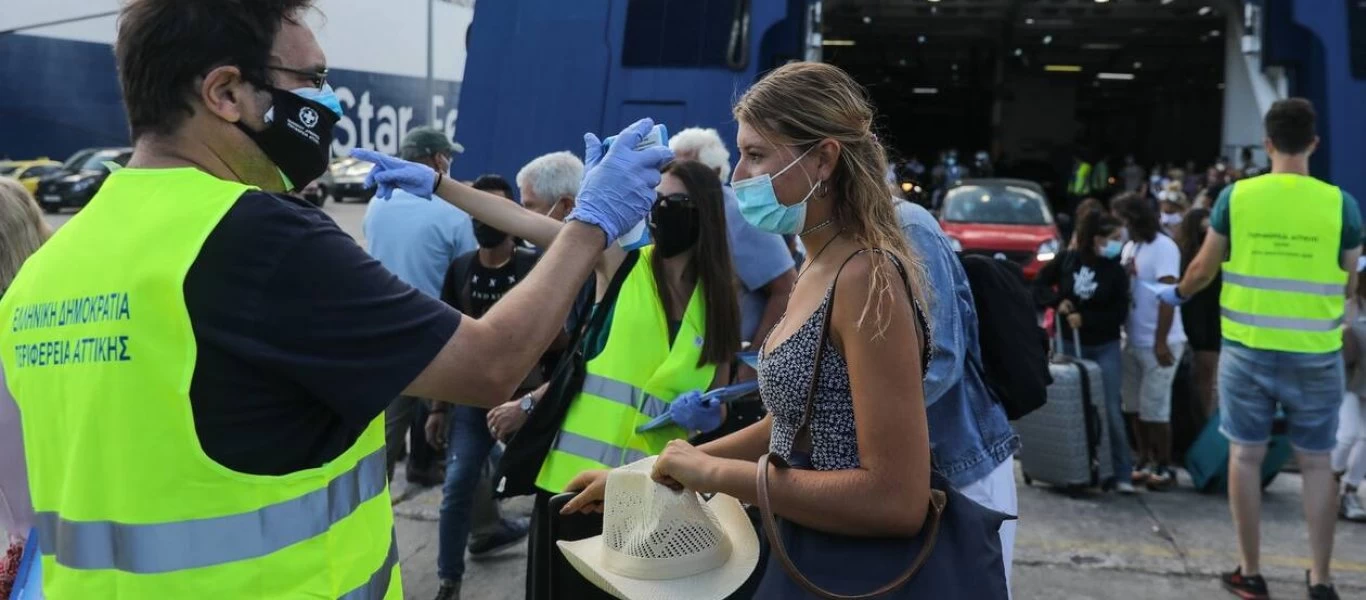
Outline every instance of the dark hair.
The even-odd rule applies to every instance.
[[[1264,122],[1267,136],[1276,150],[1286,154],[1299,154],[1309,149],[1316,137],[1316,112],[1311,102],[1303,98],[1290,98],[1276,101],[1266,115]]]
[[[504,178],[497,174],[482,174],[472,182],[471,187],[478,190],[490,192],[503,192],[508,198],[512,199],[516,198],[512,185]]]
[[[1116,197],[1113,201],[1114,210],[1117,216],[1123,220],[1133,238],[1144,243],[1149,243],[1155,240],[1160,230],[1160,224],[1157,211],[1151,200],[1130,192],[1126,192]]]
[[[1083,258],[1083,262],[1090,263],[1097,259],[1093,241],[1096,236],[1109,236],[1122,226],[1120,221],[1103,209],[1097,209],[1081,214],[1076,231],[1076,242],[1077,250]]]
[[[1077,225],[1074,226],[1071,239],[1069,243],[1070,248],[1079,248],[1081,245],[1080,228],[1080,224],[1086,217],[1091,212],[1095,211],[1106,212],[1104,204],[1094,197],[1087,197],[1078,205],[1073,216],[1073,223]]]
[[[1201,223],[1211,215],[1209,210],[1202,208],[1196,208],[1187,212],[1182,221],[1178,234],[1180,238],[1178,241],[1181,247],[1183,268],[1195,257],[1204,241],[1205,234]]]
[[[713,364],[729,364],[740,347],[741,320],[733,266],[728,244],[723,191],[715,170],[698,161],[688,160],[672,162],[664,167],[663,172],[677,177],[683,184],[697,209],[700,227],[698,239],[694,247],[690,267],[697,274],[697,282],[702,288],[706,320],[703,345],[698,365]],[[661,301],[668,307],[669,298],[663,280],[662,257],[658,252],[652,254],[652,265]]]
[[[196,82],[214,68],[232,64],[240,69],[245,80],[263,86],[270,81],[267,68],[276,36],[285,21],[295,22],[299,12],[312,6],[312,0],[133,0],[124,6],[119,17],[115,52],[123,95],[133,141],[148,133],[170,135],[194,112],[190,100]]]

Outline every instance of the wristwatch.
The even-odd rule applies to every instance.
[[[529,415],[534,407],[535,401],[532,394],[529,393],[522,397],[519,403],[519,408],[525,413]]]

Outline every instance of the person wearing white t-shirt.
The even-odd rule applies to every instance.
[[[1181,269],[1180,248],[1171,238],[1161,232],[1157,211],[1147,199],[1131,194],[1126,194],[1115,200],[1115,212],[1125,223],[1131,238],[1122,251],[1121,261],[1131,277],[1132,305],[1125,328],[1127,343],[1123,358],[1122,398],[1125,412],[1133,421],[1140,465],[1133,475],[1133,481],[1156,491],[1168,490],[1176,481],[1171,465],[1171,394],[1178,363],[1185,349],[1186,338],[1179,308],[1160,302],[1157,296],[1161,288],[1178,283]]]

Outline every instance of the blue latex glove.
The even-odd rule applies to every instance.
[[[670,405],[670,414],[674,422],[688,430],[709,433],[720,427],[723,421],[723,402],[718,399],[706,399],[700,391],[691,391],[678,396]]]
[[[399,189],[416,196],[430,199],[436,182],[436,172],[430,167],[362,148],[358,148],[351,151],[350,157],[373,163],[375,165],[365,180],[365,188],[377,188],[376,196],[385,200],[389,199],[394,189]]]
[[[1186,302],[1189,298],[1181,298],[1177,292],[1179,286],[1173,285],[1172,286],[1159,292],[1157,298],[1164,303],[1173,306],[1179,306]]]
[[[585,134],[585,155],[590,165],[583,179],[574,210],[568,215],[568,220],[576,220],[597,226],[604,231],[608,245],[615,241],[647,216],[656,200],[655,188],[661,180],[660,168],[674,157],[672,151],[662,145],[637,151],[635,147],[648,133],[655,123],[647,118],[636,122],[622,131],[604,156],[601,152],[601,143],[593,133]]]

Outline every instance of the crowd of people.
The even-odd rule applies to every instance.
[[[87,207],[53,238],[24,188],[0,178],[0,311],[11,325],[0,333],[0,526],[12,536],[11,564],[33,530],[46,597],[403,597],[388,482],[402,459],[409,482],[441,486],[437,600],[459,599],[466,561],[529,540],[526,596],[618,597],[624,581],[646,598],[653,584],[716,592],[716,597],[793,598],[885,590],[887,597],[1009,598],[1017,506],[1013,457],[1021,446],[982,354],[977,305],[965,267],[929,210],[893,196],[867,93],[839,67],[799,61],[771,71],[736,100],[736,160],[713,128],[686,128],[664,146],[643,144],[654,122],[632,123],[608,146],[588,132],[581,157],[563,148],[529,161],[512,179],[490,173],[466,184],[448,176],[458,150],[438,129],[409,130],[396,157],[359,149],[352,156],[374,163],[363,250],[321,210],[289,194],[325,170],[339,104],[326,81],[326,56],[301,18],[307,0],[255,4],[255,10],[209,11],[171,0],[136,0],[123,6],[115,50],[136,152]],[[1079,207],[1073,241],[1038,278],[1034,296],[1082,340],[1068,351],[1102,365],[1117,491],[1167,490],[1176,483],[1171,394],[1188,346],[1201,409],[1232,443],[1228,483],[1242,561],[1223,583],[1246,600],[1266,597],[1258,565],[1259,471],[1279,402],[1302,474],[1313,561],[1306,583],[1311,599],[1337,599],[1328,569],[1335,517],[1363,518],[1356,491],[1366,467],[1360,297],[1342,302],[1360,267],[1361,217],[1351,196],[1308,176],[1307,158],[1317,143],[1312,107],[1293,99],[1275,106],[1266,121],[1272,175],[1233,182],[1210,176],[1194,208],[1184,177]],[[606,512],[615,533],[589,554],[558,546],[550,523],[565,515]],[[649,495],[687,489],[670,519],[646,519]],[[498,497],[535,495],[531,521],[503,517]],[[1297,247],[1279,257],[1261,241],[1270,222]],[[1268,208],[1290,193],[1308,207],[1282,222]],[[729,503],[757,507],[760,524],[719,517]],[[647,489],[619,484],[632,472],[648,472]],[[760,534],[770,540],[764,565],[755,549]],[[655,584],[661,563],[678,576]],[[627,234],[644,221],[647,242]]]
[[[1357,202],[1350,194],[1308,177],[1308,158],[1318,143],[1313,109],[1305,100],[1293,99],[1276,104],[1265,118],[1271,173],[1256,177],[1216,164],[1204,177],[1154,173],[1150,183],[1138,180],[1141,170],[1130,161],[1135,177],[1125,176],[1127,190],[1104,202],[1092,197],[1079,202],[1070,246],[1041,271],[1033,290],[1041,306],[1055,311],[1062,331],[1077,330],[1082,347],[1062,349],[1098,363],[1103,375],[1115,490],[1134,494],[1137,484],[1161,492],[1176,484],[1175,466],[1195,440],[1174,437],[1174,419],[1186,419],[1184,430],[1199,430],[1206,419],[1219,419],[1221,433],[1231,441],[1230,504],[1238,530],[1242,564],[1224,583],[1245,598],[1267,597],[1258,562],[1261,473],[1271,432],[1285,429],[1303,479],[1312,553],[1311,598],[1333,597],[1317,584],[1326,581],[1335,519],[1366,522],[1358,490],[1366,467],[1362,416],[1360,290],[1351,284],[1366,266],[1361,256],[1362,222]],[[1305,216],[1276,204],[1288,196],[1304,199]],[[1173,406],[1173,391],[1191,393],[1194,411]]]

